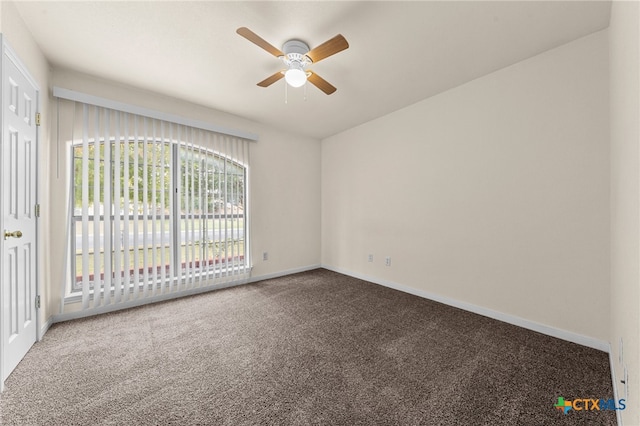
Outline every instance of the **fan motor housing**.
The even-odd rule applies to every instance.
[[[310,51],[309,46],[305,43],[299,40],[290,40],[284,43],[282,50],[286,56],[293,53],[302,55],[306,55]]]
[[[282,49],[285,54],[282,59],[287,68],[290,69],[294,68],[303,70],[312,63],[311,59],[306,55],[309,51],[309,48],[307,44],[299,40],[290,40],[285,42]]]

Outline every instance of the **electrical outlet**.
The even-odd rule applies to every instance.
[[[368,262],[373,262],[374,258],[373,260],[373,254],[369,254],[368,257]]]
[[[385,265],[387,266],[391,266],[391,257],[386,257],[385,261]]]
[[[268,252],[263,252],[263,261],[268,261]]]

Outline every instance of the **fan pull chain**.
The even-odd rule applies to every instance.
[[[304,101],[307,101],[307,86],[308,86],[307,82],[305,82],[304,87]]]

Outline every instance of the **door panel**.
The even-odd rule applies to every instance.
[[[37,325],[35,304],[36,288],[36,218],[34,213],[36,198],[36,137],[37,133],[35,121],[37,90],[11,58],[5,54],[2,59],[2,81],[4,95],[2,101],[3,114],[2,157],[0,165],[2,202],[2,273],[2,377],[3,382],[17,365],[36,340]]]

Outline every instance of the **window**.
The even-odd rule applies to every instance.
[[[99,293],[105,304],[204,286],[248,274],[248,224],[247,217],[248,145],[243,140],[172,123],[81,104],[82,138],[71,142],[71,187],[70,262],[71,280],[70,293],[82,293],[85,304]]]

